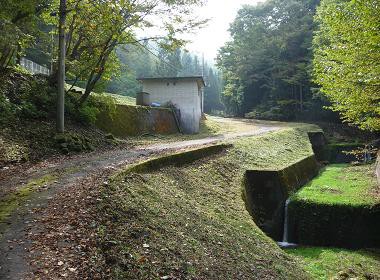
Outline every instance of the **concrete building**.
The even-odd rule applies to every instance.
[[[170,103],[174,105],[179,111],[179,120],[182,131],[190,134],[199,132],[200,121],[202,116],[204,98],[203,96],[205,84],[203,77],[199,76],[193,76],[191,77],[176,77],[154,78],[142,78],[138,79],[142,84],[143,88],[142,93],[138,94],[137,101],[137,105],[154,106],[165,106]]]

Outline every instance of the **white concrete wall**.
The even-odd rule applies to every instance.
[[[181,127],[185,133],[199,133],[199,126],[202,112],[201,109],[201,91],[199,90],[197,81],[186,80],[182,81],[167,81],[157,80],[159,81],[151,80],[143,80],[143,92],[149,93],[149,103],[157,102],[163,105],[168,102],[172,102],[180,111],[181,115]]]

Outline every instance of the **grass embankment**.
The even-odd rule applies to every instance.
[[[377,244],[377,234],[376,207],[380,202],[379,189],[373,174],[374,166],[370,165],[353,166],[346,164],[334,164],[326,167],[319,176],[308,184],[292,198],[294,210],[291,215],[295,216],[298,223],[297,230],[300,239],[304,242],[312,242],[333,245],[360,247],[367,244]],[[296,256],[301,260],[304,267],[315,279],[380,279],[380,251],[350,250],[334,248],[312,247],[300,247],[296,249],[286,250],[291,254]]]
[[[374,164],[353,166],[346,164],[336,164],[327,166],[320,175],[305,186],[298,193],[294,195],[293,199],[298,200],[303,200],[319,204],[342,205],[373,205],[380,202],[380,196],[379,189],[374,173]]]
[[[126,172],[118,174],[103,191],[100,214],[104,219],[103,225],[99,230],[102,236],[102,249],[114,279],[305,279],[309,276],[300,268],[297,261],[281,250],[273,241],[263,234],[253,222],[245,207],[242,197],[242,180],[244,171],[251,168],[273,169],[280,168],[287,163],[299,160],[313,151],[305,133],[290,129],[261,136],[237,140],[234,147],[220,154],[181,167],[171,166],[155,171],[140,173],[132,173]]]
[[[128,96],[124,96],[115,94],[105,93],[108,95],[114,98],[115,98],[117,104],[123,105],[127,105],[134,106],[136,105],[136,98],[135,98]]]
[[[0,127],[0,167],[27,161],[36,161],[57,156],[62,153],[70,153],[87,152],[95,149],[106,148],[115,142],[107,140],[106,134],[95,128],[91,125],[96,117],[96,113],[100,108],[108,107],[109,103],[113,103],[110,97],[91,98],[79,109],[77,105],[78,94],[71,92],[66,95],[65,106],[66,118],[65,122],[66,136],[56,135],[55,113],[56,109],[56,88],[50,84],[48,78],[42,75],[34,75],[18,69],[8,69],[0,73]]]
[[[0,167],[22,162],[31,161],[39,161],[46,158],[51,158],[62,154],[63,150],[56,138],[56,131],[54,121],[17,121],[19,122],[9,123],[5,126],[0,126]],[[94,127],[85,126],[69,121],[66,124],[66,136],[78,139],[78,144],[85,140],[93,148],[69,151],[73,153],[93,151],[91,149],[103,149],[112,147],[117,143],[106,138],[106,133],[102,132]]]
[[[296,256],[305,269],[312,275],[313,279],[323,280],[330,279],[380,279],[380,274],[379,270],[380,264],[380,256],[379,251],[370,251],[360,250],[356,251],[334,248],[308,247],[285,250],[290,254]]]

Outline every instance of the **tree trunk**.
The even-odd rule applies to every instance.
[[[59,17],[59,46],[58,69],[58,85],[57,108],[57,133],[64,133],[64,110],[65,88],[64,90],[65,84],[65,52],[66,54],[65,45],[65,33],[66,11],[66,0],[60,0]]]
[[[107,43],[103,50],[102,54],[100,56],[95,68],[98,69],[97,72],[94,69],[91,73],[87,82],[85,92],[81,97],[79,101],[79,106],[81,106],[87,99],[95,87],[96,83],[99,81],[102,76],[104,72],[106,63],[109,57],[109,56],[116,46],[118,41],[114,40],[111,43],[111,38],[110,38]]]

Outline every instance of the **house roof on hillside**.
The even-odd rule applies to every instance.
[[[137,79],[137,80],[142,81],[162,81],[164,82],[169,81],[173,81],[188,80],[201,81],[204,87],[205,86],[206,86],[204,79],[202,76],[184,76],[180,77],[142,77]]]

